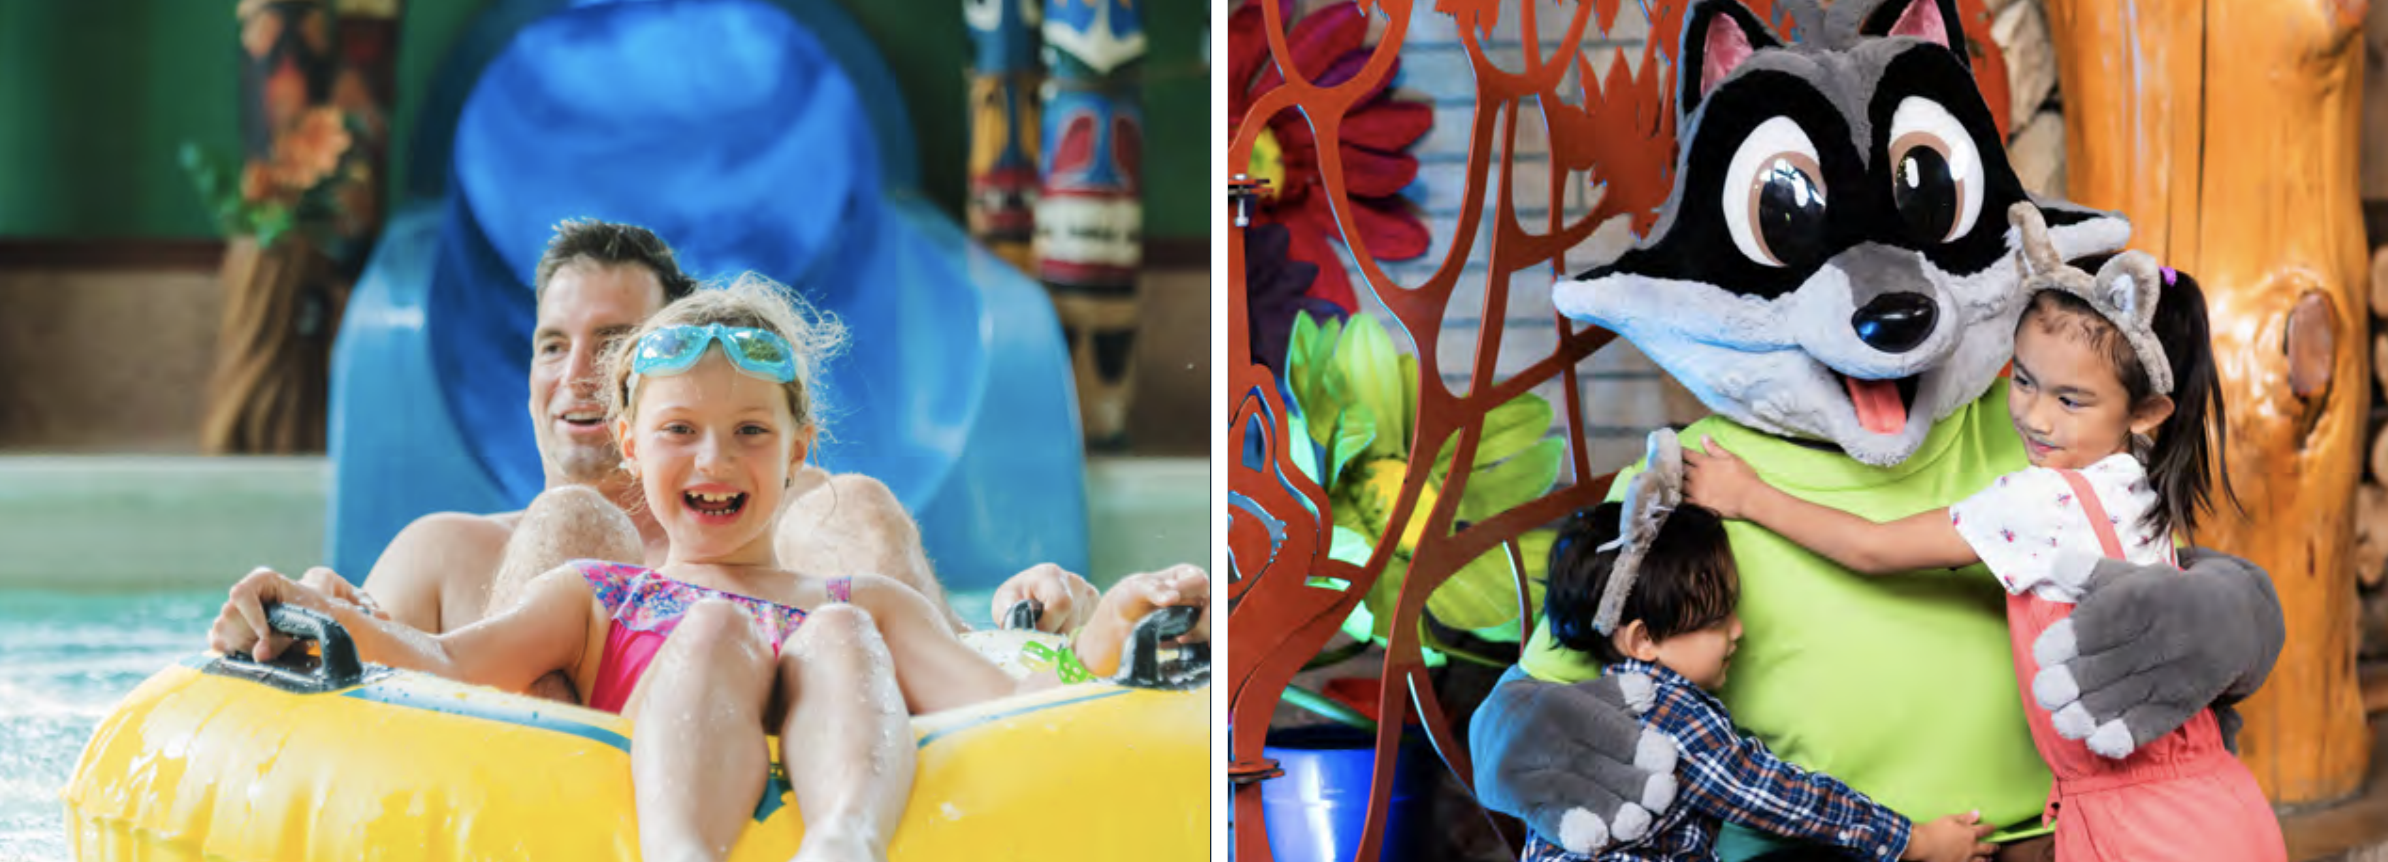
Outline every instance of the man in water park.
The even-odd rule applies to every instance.
[[[598,367],[608,346],[666,305],[695,291],[696,281],[681,271],[669,246],[644,227],[590,220],[562,222],[537,267],[534,283],[537,307],[528,405],[545,474],[545,489],[522,511],[485,515],[445,512],[422,516],[400,531],[373,566],[361,591],[327,568],[312,569],[303,580],[333,596],[357,602],[411,627],[435,634],[469,625],[502,604],[531,579],[572,559],[588,558],[659,565],[668,557],[669,540],[648,511],[603,418]],[[793,480],[791,499],[776,524],[775,548],[785,568],[828,575],[873,572],[902,581],[931,599],[958,632],[968,628],[947,601],[922,548],[918,527],[885,484],[861,474],[833,475],[809,464]],[[1031,598],[1044,604],[1038,627],[1063,633],[1075,629],[1098,604],[1098,591],[1082,577],[1048,563],[1015,574],[995,591],[994,608]],[[535,695],[578,702],[568,682],[554,674],[532,689]]]

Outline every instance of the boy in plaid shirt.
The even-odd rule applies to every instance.
[[[1569,852],[1550,836],[1532,835],[1522,858],[1528,862],[1668,862],[1712,859],[1720,821],[1729,820],[1763,831],[1844,848],[1852,859],[1951,862],[1990,855],[1995,847],[1979,841],[1993,830],[1971,815],[1954,815],[1917,825],[1828,776],[1776,759],[1758,740],[1738,735],[1725,708],[1709,691],[1723,685],[1742,628],[1736,615],[1737,576],[1722,520],[1711,510],[1680,502],[1680,458],[1670,432],[1653,441],[1650,469],[1636,476],[1623,504],[1607,503],[1572,518],[1552,548],[1545,623],[1561,645],[1595,656],[1620,679],[1648,727],[1669,736],[1677,749],[1677,802],[1653,821],[1620,815],[1615,832],[1620,844],[1594,858]],[[1605,844],[1605,837],[1569,836],[1577,846]]]

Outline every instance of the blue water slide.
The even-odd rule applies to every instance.
[[[704,278],[757,272],[789,286],[848,325],[851,342],[820,383],[829,435],[814,455],[825,467],[883,480],[919,519],[927,551],[949,587],[983,587],[1038,561],[1084,571],[1087,555],[1083,460],[1066,350],[1054,311],[1040,286],[977,246],[918,193],[915,147],[890,75],[852,21],[829,0],[500,0],[459,41],[425,101],[408,188],[351,299],[334,356],[330,432],[334,477],[328,557],[337,569],[359,578],[403,525],[428,512],[517,510],[544,485],[528,413],[527,373],[536,303],[529,283],[553,224],[583,215],[647,225],[674,245],[685,268]]]

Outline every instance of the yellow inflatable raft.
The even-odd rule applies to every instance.
[[[206,654],[189,658],[145,681],[97,728],[63,794],[76,859],[265,862],[269,860],[632,860],[638,857],[628,753],[634,731],[620,716],[373,666],[358,667],[341,642],[299,671]],[[1194,675],[1181,665],[1133,684],[1087,682],[914,719],[919,771],[909,808],[890,849],[895,860],[1200,860],[1209,858],[1209,694],[1206,657]],[[803,834],[792,794],[776,769],[733,860],[787,860]],[[1156,670],[1148,660],[1133,662],[1123,678]]]

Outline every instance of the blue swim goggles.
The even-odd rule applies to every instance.
[[[702,358],[709,346],[717,342],[736,369],[751,376],[777,383],[788,383],[795,379],[798,367],[792,346],[779,334],[763,329],[725,326],[714,322],[705,326],[671,326],[652,331],[641,338],[635,348],[627,390],[634,394],[641,376],[672,375],[686,372]]]

